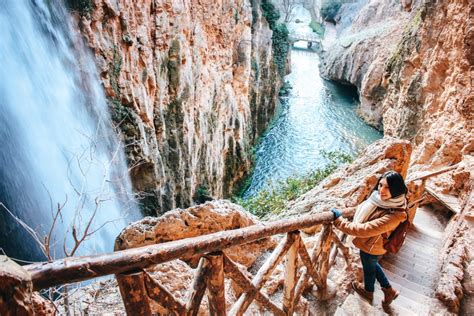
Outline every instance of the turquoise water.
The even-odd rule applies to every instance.
[[[268,185],[292,176],[302,175],[318,168],[324,167],[329,161],[323,157],[323,152],[336,151],[343,152],[355,156],[370,144],[383,136],[380,132],[364,123],[355,113],[358,101],[356,92],[353,87],[337,85],[321,78],[319,72],[319,56],[314,52],[295,47],[292,51],[291,73],[285,78],[293,87],[288,97],[282,98],[282,103],[274,122],[262,138],[256,150],[256,164],[250,187],[243,196],[251,196]],[[306,43],[301,43],[301,47],[306,47]]]

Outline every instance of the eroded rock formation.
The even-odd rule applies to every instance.
[[[321,65],[321,75],[331,80],[356,86],[359,92],[360,98],[359,115],[365,119],[369,124],[381,129],[381,119],[382,111],[379,104],[386,92],[384,77],[386,61],[396,48],[397,44],[402,37],[404,26],[409,20],[411,14],[404,11],[396,1],[372,0],[368,1],[352,1],[342,6],[336,18],[337,22],[336,27],[337,35],[330,47],[324,47],[325,51]]]
[[[466,198],[471,189],[474,141],[473,132],[473,103],[474,97],[472,77],[473,57],[473,5],[467,1],[442,2],[418,1],[398,3],[393,1],[379,6],[379,1],[373,0],[366,3],[362,1],[344,5],[339,14],[339,38],[332,47],[327,48],[323,73],[331,79],[348,82],[357,86],[361,97],[360,114],[368,122],[383,129],[385,135],[411,140],[413,145],[413,154],[410,167],[411,172],[434,169],[459,163],[459,167],[453,172],[438,178],[435,186],[444,192],[458,197],[460,201]]]
[[[180,209],[171,211],[160,217],[147,217],[137,222],[133,223],[123,230],[116,240],[115,250],[121,250],[187,238],[199,236],[221,231],[241,228],[256,224],[258,222],[256,218],[237,205],[224,200],[217,200],[192,207],[185,210]],[[269,239],[264,239],[254,243],[229,248],[224,252],[234,261],[249,267],[253,264],[260,254],[266,250],[276,246],[275,240]],[[197,263],[197,260],[191,260],[192,263]]]
[[[280,80],[273,62],[271,39],[272,33],[261,13],[259,1],[238,0],[226,1],[157,1],[93,0],[90,13],[82,16],[79,23],[81,30],[94,53],[104,87],[113,109],[113,117],[123,137],[133,185],[140,194],[149,214],[191,205],[193,200],[203,194],[219,198],[230,193],[238,180],[246,174],[250,165],[250,148],[273,114],[276,99],[280,85]]]

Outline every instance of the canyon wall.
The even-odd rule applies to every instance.
[[[474,143],[473,132],[473,83],[472,75],[474,50],[473,33],[473,4],[466,0],[410,2],[389,1],[384,4],[377,0],[369,0],[344,5],[339,13],[338,39],[333,46],[327,48],[323,73],[328,78],[352,84],[358,87],[361,100],[359,112],[367,122],[383,129],[385,135],[411,140],[413,147],[410,171],[434,169],[459,163],[459,168],[443,177],[434,184],[444,192],[465,201],[471,188]]]
[[[404,26],[410,18],[410,13],[404,11],[397,1],[371,0],[358,0],[343,5],[336,16],[336,38],[329,41],[333,44],[324,48],[323,61],[321,65],[321,75],[328,79],[356,86],[359,92],[360,98],[359,115],[363,117],[369,124],[381,129],[381,118],[382,112],[379,105],[386,91],[384,84],[385,63],[396,46],[402,35]]]
[[[273,63],[272,44],[272,33],[261,13],[259,1],[238,0],[224,1],[174,1],[168,0],[132,2],[124,0],[93,0],[78,19],[80,29],[94,53],[99,71],[118,131],[123,139],[133,185],[139,196],[147,214],[162,213],[173,208],[190,206],[194,199],[201,199],[209,195],[217,198],[229,195],[238,181],[246,175],[251,165],[251,148],[259,134],[263,131],[273,114],[281,80]]]

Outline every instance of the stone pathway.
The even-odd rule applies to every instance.
[[[436,214],[429,208],[419,208],[412,227],[402,248],[397,255],[387,255],[382,259],[381,264],[392,286],[400,292],[399,296],[386,310],[382,306],[383,293],[377,283],[374,295],[374,301],[373,306],[364,301],[355,293],[350,294],[341,306],[338,306],[335,316],[356,315],[449,315],[434,296],[434,288],[436,284],[438,275],[438,253],[442,246],[442,237],[446,222],[443,218]]]

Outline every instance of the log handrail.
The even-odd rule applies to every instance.
[[[102,276],[140,270],[152,265],[201,254],[220,251],[233,246],[244,244],[272,236],[311,227],[320,224],[330,223],[333,219],[333,213],[328,211],[319,213],[299,216],[289,219],[284,219],[268,223],[264,223],[243,228],[225,231],[153,245],[146,246],[118,251],[112,253],[99,255],[67,258],[51,262],[35,263],[23,267],[31,275],[34,291],[64,284],[83,281]],[[350,216],[350,212],[345,212],[342,216]]]

